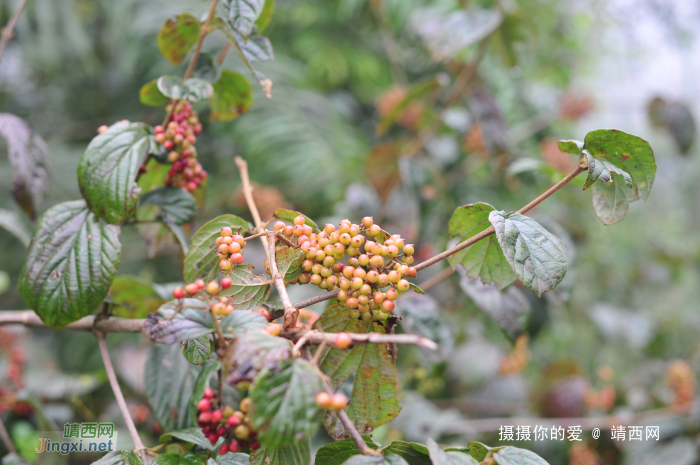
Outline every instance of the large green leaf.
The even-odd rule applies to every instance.
[[[330,443],[320,448],[317,452],[315,458],[314,465],[342,465],[346,460],[355,455],[359,455],[360,452],[353,439],[348,438]],[[372,440],[371,435],[362,435],[362,438],[369,448],[376,448],[377,446]]]
[[[494,282],[500,289],[510,285],[516,278],[494,236],[489,236],[470,246],[454,254],[448,261],[453,268],[458,264],[462,264],[471,280],[479,278],[486,284]],[[459,207],[454,211],[449,223],[449,233],[451,237],[459,237],[460,242],[468,239],[490,227],[489,215],[495,208],[485,203],[476,203]]]
[[[428,448],[421,444],[410,442],[397,440],[382,448],[382,450],[393,453],[402,457],[410,465],[431,465]]]
[[[369,344],[357,346],[350,350],[329,349],[323,356],[320,367],[323,372],[331,377],[333,388],[338,389],[353,375],[355,374],[352,393],[347,410],[348,415],[361,433],[369,432],[393,419],[399,413],[400,409],[396,393],[397,378],[395,361],[389,344]],[[330,305],[315,324],[315,328],[328,332],[368,333],[372,332],[385,333],[386,329],[381,325],[374,322],[351,318],[349,309],[337,302]],[[336,414],[328,411],[324,420],[327,431],[336,439],[344,437],[345,431]]]
[[[639,198],[646,200],[652,188],[656,171],[656,164],[653,151],[648,142],[636,136],[614,129],[605,129],[589,132],[584,139],[585,148],[596,158],[605,158],[614,165],[629,173],[633,184],[632,189],[635,194],[635,201]]]
[[[274,12],[275,8],[275,0],[265,0],[263,9],[255,23],[260,33],[264,32],[268,25]]]
[[[121,258],[120,229],[116,226],[106,224],[87,209],[85,202],[81,200],[61,203],[47,210],[39,219],[30,245],[28,255],[19,279],[19,291],[27,304],[48,326],[58,329],[95,311],[106,296]]]
[[[236,336],[242,334],[246,331],[251,330],[262,330],[268,323],[267,319],[257,312],[240,310],[227,314],[220,323],[220,326],[225,335]]]
[[[477,461],[467,453],[455,451],[443,451],[436,442],[429,438],[427,442],[427,445],[433,465],[479,465],[479,462]]]
[[[235,453],[229,452],[225,454],[218,456],[215,458],[210,458],[207,463],[207,465],[250,465],[250,458],[248,454],[240,453]]]
[[[609,225],[614,224],[622,220],[629,210],[629,204],[635,200],[635,194],[633,190],[627,186],[620,176],[613,174],[614,182],[608,184],[602,183],[595,183],[592,190],[594,211],[598,217],[604,224]]]
[[[225,362],[226,366],[236,366],[227,380],[233,385],[242,380],[252,381],[258,372],[269,366],[276,366],[279,361],[290,357],[292,347],[288,340],[270,335],[262,331],[247,331],[236,339],[234,346],[227,354]]]
[[[162,435],[159,440],[160,443],[164,443],[173,441],[173,439],[187,443],[196,445],[209,450],[215,450],[208,438],[205,437],[200,428],[196,427],[189,427],[174,431],[169,432]]]
[[[196,203],[194,197],[184,189],[176,187],[161,187],[149,191],[142,195],[139,203],[139,207],[147,205],[155,205],[161,210],[163,219],[168,222],[180,225],[193,220],[196,213]]]
[[[107,131],[97,136],[91,141],[81,159],[78,168],[78,180],[81,192],[91,210],[106,221],[111,224],[124,222],[137,206],[141,192],[135,181],[139,168],[146,159],[148,154],[156,152],[155,142],[148,126],[142,123],[120,122],[109,127]]]
[[[279,273],[282,275],[285,281],[292,281],[298,277],[303,271],[301,266],[306,257],[306,253],[300,249],[294,249],[290,247],[284,246],[277,249],[276,254],[275,253]]]
[[[176,344],[164,345],[154,343],[149,352],[145,368],[145,391],[154,417],[165,431],[172,431],[179,430],[192,426],[189,413],[190,400],[200,368],[187,362],[182,355],[180,345]]]
[[[632,186],[632,180],[628,173],[606,160],[601,158],[595,158],[587,149],[582,152],[586,155],[588,163],[588,175],[584,185],[584,190],[588,189],[593,183],[599,179],[606,184],[613,182],[612,173],[617,174],[622,176],[627,186],[631,188]]]
[[[197,424],[198,410],[198,402],[203,396],[205,388],[208,387],[210,379],[214,373],[222,367],[222,363],[217,360],[208,360],[203,363],[200,371],[194,385],[189,404],[189,411],[192,424]]]
[[[308,439],[289,446],[277,449],[262,447],[253,452],[250,457],[250,465],[309,465],[311,459]]]
[[[145,318],[151,313],[157,311],[159,307],[165,303],[150,283],[144,279],[133,276],[120,275],[114,278],[111,288],[110,297],[112,301],[116,304],[113,310],[115,316],[126,318]]]
[[[182,62],[189,52],[192,47],[199,39],[200,27],[199,21],[192,15],[188,13],[184,13],[173,18],[167,19],[160,31],[157,38],[157,44],[160,51],[172,64],[176,66]]]
[[[232,280],[232,286],[222,291],[220,295],[231,297],[233,306],[238,310],[252,310],[261,306],[269,297],[271,290],[271,285],[264,275],[255,275],[251,270],[254,268],[250,265],[236,265],[228,275]]]
[[[489,220],[495,228],[497,238],[506,258],[517,276],[525,285],[539,296],[543,293],[555,288],[563,278],[567,269],[567,262],[566,249],[564,243],[545,229],[533,219],[518,213],[507,215],[505,211],[494,211],[489,214]]]
[[[253,428],[259,431],[258,440],[267,447],[279,448],[309,437],[318,429],[322,414],[316,402],[316,395],[323,390],[317,373],[308,361],[302,359],[282,360],[277,367],[265,369],[257,376],[251,388],[250,395],[253,404],[252,421]]]
[[[228,13],[228,18],[233,28],[244,37],[247,38],[251,33],[256,21],[261,14],[264,8],[265,0],[224,0],[223,4]]]
[[[187,79],[183,81],[180,77],[172,75],[161,76],[157,81],[157,86],[159,91],[165,96],[171,99],[178,100],[186,100],[192,102],[196,102],[209,99],[213,96],[214,90],[212,84],[203,79],[195,78]]]
[[[139,92],[139,99],[142,104],[148,106],[153,106],[155,107],[163,105],[169,102],[171,100],[168,97],[164,96],[158,88],[157,80],[152,80],[142,86]]]
[[[210,121],[229,121],[233,120],[250,109],[253,101],[253,91],[252,86],[248,79],[239,73],[225,69],[221,71],[221,75],[218,80],[213,86],[214,94],[210,101]]]
[[[100,459],[93,463],[92,465],[142,465],[143,463],[142,459],[137,454],[132,451],[118,450],[107,454]]]
[[[546,461],[536,454],[534,452],[524,449],[523,449],[510,446],[499,449],[493,456],[493,457],[498,465],[549,465],[547,461]]]
[[[195,365],[202,365],[207,360],[208,360],[211,354],[214,350],[214,346],[211,340],[208,336],[201,336],[197,338],[188,340],[184,343],[183,354],[186,360]]]
[[[150,314],[144,324],[143,334],[154,342],[165,344],[171,344],[204,336],[214,331],[210,314],[205,311],[207,306],[206,302],[191,297],[180,301],[175,300],[164,304],[159,308],[158,313]]]
[[[196,232],[192,238],[190,247],[184,259],[184,278],[185,282],[190,283],[199,278],[209,281],[215,278],[219,275],[219,262],[216,256],[217,252],[217,248],[215,243],[216,238],[220,236],[220,231],[222,227],[230,227],[234,229],[238,227],[245,229],[252,229],[252,225],[244,219],[234,215],[226,214],[213,219],[205,224]]]

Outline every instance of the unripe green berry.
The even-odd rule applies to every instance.
[[[355,319],[356,320],[360,318],[362,314],[361,313],[359,310],[351,309],[350,311],[350,315],[351,319]]]
[[[389,312],[385,312],[380,310],[380,311],[377,312],[377,320],[380,321],[384,321],[388,318],[390,314]],[[391,301],[386,301],[385,304],[388,302],[390,302]]]
[[[346,253],[350,256],[353,257],[358,256],[360,252],[359,249],[351,246],[349,247],[348,248]]]
[[[315,285],[319,285],[321,284],[323,279],[320,274],[312,274],[310,278],[310,282]]]
[[[363,313],[362,314],[361,316],[364,321],[368,321],[372,319],[372,313],[368,311]]]
[[[405,264],[410,265],[412,265],[414,262],[414,257],[412,256],[404,256],[402,260]]]
[[[322,267],[321,274],[320,272],[321,276],[322,276],[326,278],[332,275],[333,273],[332,269],[331,269],[327,267]]]

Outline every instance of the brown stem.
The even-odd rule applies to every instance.
[[[490,227],[476,235],[437,255],[415,266],[417,271],[424,269],[440,261],[449,257],[455,253],[495,233],[494,226]],[[545,200],[573,179],[579,174],[587,168],[579,165],[575,170],[549,189],[532,201],[518,211],[518,213],[525,214]]]
[[[221,328],[218,320],[216,316],[211,309],[211,307],[209,307],[209,312],[211,316],[213,323],[218,339],[219,342],[217,347],[221,347],[222,343],[223,345],[225,340],[224,335]]]
[[[15,447],[1,418],[0,419],[0,437],[5,445],[7,450],[12,453],[17,453],[17,449]]]
[[[262,221],[252,194],[253,189],[250,183],[247,164],[240,156],[235,156],[234,161],[238,168],[239,169],[242,182],[242,190],[248,207],[253,217],[254,223],[257,231],[260,233],[265,232],[261,230]],[[266,245],[266,238],[263,237],[264,241],[262,242]]]
[[[454,274],[455,270],[454,268],[448,267],[441,271],[441,272],[422,283],[418,286],[424,291],[426,291],[438,284],[453,274]]]
[[[96,320],[95,316],[91,315],[69,324],[63,329],[92,331],[95,330],[106,333],[137,333],[142,331],[145,319],[124,319],[111,317],[109,318]],[[33,326],[42,327],[46,326],[36,313],[31,310],[21,310],[17,311],[6,311],[0,312],[0,325],[15,324],[21,324],[25,326]]]
[[[223,62],[231,46],[231,42],[227,42],[227,43],[222,50],[219,55],[216,61],[217,66],[220,66]]]
[[[250,236],[244,238],[244,241],[262,237],[267,235],[267,231],[262,231],[264,232],[257,233]]]
[[[2,37],[0,41],[0,60],[1,60],[7,45],[9,41],[13,35],[13,30],[16,23],[20,15],[28,2],[28,0],[21,0],[14,10],[12,15],[7,25],[2,31]]]
[[[273,281],[282,301],[284,308],[284,314],[283,329],[291,329],[296,327],[296,323],[299,313],[298,309],[293,305],[286,290],[283,278],[278,269],[276,261],[275,250],[275,245],[276,233],[270,231],[268,234],[268,257],[268,261]]]
[[[290,241],[288,238],[284,237],[284,234],[277,234],[277,238],[282,242],[283,242],[288,246],[293,248],[297,248],[297,245]]]
[[[125,422],[135,446],[135,449],[139,451],[144,463],[148,463],[144,452],[145,448],[140,438],[130,414],[116,376],[108,351],[104,334],[97,331],[95,333],[102,358],[109,380],[112,389]]]
[[[337,290],[327,292],[301,301],[294,304],[296,308],[303,308],[328,300],[335,298],[339,294],[340,289],[335,289]]]
[[[351,347],[357,345],[390,343],[413,344],[433,350],[437,350],[437,344],[431,340],[420,336],[409,334],[389,334],[369,333],[365,334],[355,333],[345,333],[350,336],[353,342]],[[335,339],[338,333],[327,333],[302,329],[302,330],[291,332],[283,332],[282,336],[296,343],[305,342],[312,345],[321,345],[323,344],[335,347]]]

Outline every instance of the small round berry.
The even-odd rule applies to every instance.
[[[416,277],[417,275],[417,271],[415,267],[409,267],[407,275],[409,277]]]
[[[235,234],[232,236],[232,240],[235,242],[240,243],[238,244],[242,247],[240,248],[245,248],[247,242],[243,236],[239,234]]]
[[[233,235],[233,233],[232,228],[228,227],[222,227],[220,231],[221,236],[225,237],[229,237]]]
[[[366,271],[362,268],[357,267],[353,272],[353,277],[358,278],[364,279],[366,276]]]
[[[323,266],[321,263],[317,263],[313,265],[312,264],[311,272],[314,274],[320,274],[323,268]]]
[[[108,126],[104,125],[100,125],[97,131],[100,135],[101,134],[105,132],[109,129]]]
[[[335,226],[333,224],[327,223],[329,224],[325,224],[323,231],[327,234],[329,235],[335,232],[336,230]]]
[[[388,285],[389,283],[389,279],[387,274],[383,273],[382,272],[379,276],[379,278],[378,283],[379,287],[384,287]]]
[[[382,309],[387,312],[391,312],[395,307],[395,305],[394,301],[390,300],[385,300],[382,304]]]
[[[198,418],[198,422],[201,423],[209,423],[211,420],[211,412],[207,411],[203,411],[199,414]]]
[[[403,248],[403,253],[408,256],[413,255],[415,250],[413,244],[405,244]]]
[[[361,266],[368,266],[370,262],[368,255],[364,254],[362,254],[357,257],[358,258],[358,262],[360,265]]]
[[[276,221],[274,224],[274,230],[278,232],[283,230],[286,228],[286,224],[284,222],[280,221]]]
[[[298,282],[303,285],[303,284],[307,284],[310,282],[311,278],[310,274],[305,272],[303,274],[302,272],[298,278]]]
[[[369,228],[369,229],[367,233],[370,237],[375,237],[379,235],[382,232],[380,227],[378,225],[374,224]]]
[[[261,315],[268,321],[270,320],[270,314],[268,310],[264,307],[259,307],[253,311]]]
[[[380,304],[384,302],[386,298],[385,294],[379,291],[378,291],[373,294],[373,299],[375,303],[376,304]]]
[[[362,224],[365,228],[369,228],[372,227],[373,223],[373,218],[368,216],[369,217],[364,217],[362,220]]]
[[[199,411],[207,411],[211,408],[211,403],[209,399],[205,398],[204,398],[199,401],[197,406]]]
[[[403,263],[407,264],[408,265],[412,265],[414,262],[414,256],[404,256],[402,259]]]
[[[373,255],[370,260],[370,264],[373,266],[378,267],[376,268],[383,266],[384,262],[384,258],[380,255]]]
[[[401,277],[398,271],[393,270],[388,273],[388,275],[389,281],[393,283],[397,283],[400,281]]]
[[[227,259],[223,259],[225,260],[221,260],[219,264],[220,266],[221,271],[225,274],[229,273],[232,269],[232,265],[230,261]]]
[[[386,298],[390,300],[396,300],[398,297],[398,292],[396,289],[390,288],[392,289],[388,289],[385,293]]]
[[[352,343],[352,339],[350,335],[346,333],[342,332],[337,334],[336,335],[334,342],[335,346],[339,349],[344,349],[348,348],[351,344]]]
[[[347,406],[347,399],[343,394],[337,393],[332,396],[331,403],[331,409],[337,412],[343,409]]]
[[[250,432],[249,428],[245,425],[238,425],[234,430],[234,434],[237,439],[241,440],[245,440],[249,438],[250,436]]]
[[[359,304],[358,299],[353,297],[349,297],[346,302],[346,305],[351,308],[357,308],[357,307]]]
[[[323,279],[320,274],[313,274],[312,276],[311,274],[310,282],[313,284],[318,286],[319,285],[322,283]]]
[[[199,290],[200,288],[194,283],[190,283],[185,286],[185,289],[188,295],[189,294],[191,296],[196,294]]]
[[[199,289],[203,289],[205,287],[205,283],[203,279],[197,279],[195,282],[195,283]]]
[[[218,248],[218,252],[223,255],[226,256],[229,254],[229,246],[225,244],[221,244]]]
[[[241,420],[238,416],[232,415],[227,418],[226,422],[229,426],[234,427],[238,426],[241,422]]]
[[[341,278],[339,281],[339,286],[341,289],[346,291],[350,289],[351,285],[351,281],[345,278]]]
[[[247,413],[250,411],[251,403],[251,399],[249,397],[243,398],[240,403],[240,410],[245,413]]]
[[[221,287],[224,289],[231,287],[232,283],[232,279],[227,277],[226,277],[221,280]]]
[[[304,225],[306,220],[304,216],[300,215],[296,217],[295,217],[293,221],[295,225]]]
[[[251,450],[255,451],[256,450],[260,448],[261,446],[260,442],[257,440],[252,440],[250,446]]]
[[[344,268],[344,265],[342,264],[343,263],[337,262],[332,265],[332,269],[334,273],[341,273]]]
[[[226,309],[227,305],[221,302],[216,302],[212,307],[212,312],[216,315],[221,316],[226,314]]]
[[[364,282],[363,278],[359,277],[353,277],[351,281],[351,288],[354,290],[358,290],[363,286]]]
[[[377,282],[379,278],[379,274],[378,272],[374,270],[369,270],[371,271],[367,272],[366,277],[365,279],[370,283],[375,283]]]
[[[242,249],[240,244],[238,242],[234,242],[232,241],[227,247],[227,251],[232,254],[239,253]]]
[[[292,237],[292,236],[294,233],[294,227],[290,225],[289,226],[285,226],[284,230],[284,234],[288,237]]]
[[[344,245],[346,246],[350,245],[352,241],[352,237],[347,233],[342,233],[339,237],[339,242]]]
[[[181,299],[185,297],[187,295],[186,294],[185,290],[181,287],[176,287],[173,291],[173,297],[176,299]]]
[[[223,413],[221,410],[217,409],[218,410],[214,410],[211,415],[211,422],[216,423],[220,422],[223,417]]]
[[[348,298],[348,294],[346,290],[344,290],[341,288],[342,289],[338,292],[337,299],[342,302],[347,300]]]
[[[235,440],[231,440],[229,444],[229,451],[235,453],[237,453],[241,451],[241,447],[239,443],[234,439]],[[258,441],[253,441],[256,442]]]
[[[262,330],[273,336],[278,336],[281,334],[282,330],[282,326],[278,324],[269,324]]]
[[[364,283],[359,290],[360,294],[366,296],[370,294],[372,290],[371,286],[368,284]]]
[[[214,280],[213,280],[206,285],[206,291],[208,294],[213,295],[219,292],[220,288],[220,286],[218,282]]]
[[[243,263],[244,259],[241,253],[235,253],[231,255],[230,260],[232,263],[238,265]]]
[[[219,448],[219,450],[218,454],[220,455],[224,455],[229,452],[229,448],[228,445],[224,444]]]
[[[323,409],[327,409],[331,407],[332,403],[332,396],[329,394],[325,392],[320,392],[316,397],[316,402],[319,407]]]
[[[408,281],[404,279],[401,279],[397,284],[397,290],[401,292],[403,292],[407,291],[410,287],[410,285]]]
[[[332,267],[336,262],[336,260],[331,256],[326,256],[323,260],[323,266],[326,267]]]

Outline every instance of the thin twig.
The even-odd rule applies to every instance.
[[[310,338],[315,332],[313,329],[312,331],[308,331],[297,340],[292,350],[292,357],[299,357],[301,348],[303,348]],[[323,349],[319,348],[319,353],[321,349]]]
[[[229,41],[224,47],[217,58],[216,62],[217,66],[220,66],[223,62],[231,46],[231,42]]]
[[[90,331],[95,330],[106,333],[137,333],[142,331],[145,319],[126,319],[110,317],[96,321],[96,317],[92,315],[83,318],[67,325],[62,329]],[[4,311],[0,312],[0,325],[17,324],[21,324],[27,326],[45,327],[46,325],[34,311],[30,310],[19,310],[17,311]]]
[[[279,272],[276,261],[275,250],[275,240],[277,236],[275,232],[268,232],[268,239],[269,246],[268,256],[268,260],[270,271],[272,275],[273,282],[281,298],[284,309],[283,329],[290,329],[295,328],[299,312],[297,308],[292,303],[287,292],[282,275]]]
[[[440,283],[445,279],[454,274],[455,270],[454,268],[448,267],[441,271],[441,272],[422,283],[418,286],[424,291],[426,291]]]
[[[17,453],[17,449],[15,447],[1,418],[0,419],[0,437],[5,445],[7,450],[12,453]]]
[[[264,232],[257,233],[250,236],[244,238],[244,241],[247,241],[253,239],[262,237],[267,235],[267,231],[262,231]]]
[[[1,60],[7,45],[9,41],[13,35],[13,30],[16,23],[20,15],[28,2],[28,0],[21,0],[14,10],[12,15],[7,25],[2,31],[2,37],[0,41],[0,60]]]
[[[215,330],[216,333],[218,338],[219,344],[219,348],[225,341],[224,335],[221,328],[218,320],[216,316],[212,310],[211,309],[211,305],[208,310],[211,316]]]
[[[455,253],[495,233],[495,227],[491,226],[476,235],[437,255],[415,266],[417,271],[424,269],[440,261],[449,257]],[[582,166],[578,166],[575,170],[549,189],[532,201],[518,211],[518,213],[525,214],[545,200],[572,180],[586,168]]]
[[[437,350],[438,346],[434,341],[423,337],[411,334],[407,334],[353,333],[345,333],[352,338],[352,346],[357,345],[389,343],[411,344],[416,345],[433,350]],[[301,330],[292,332],[286,331],[282,333],[282,336],[296,342],[303,341],[312,345],[321,345],[325,344],[330,346],[335,347],[335,339],[338,333],[327,333],[311,330]]]
[[[140,438],[130,414],[116,376],[108,351],[104,334],[97,331],[95,333],[102,358],[109,380],[113,392],[136,449],[140,452],[143,462],[148,464],[145,454],[145,447]]]
[[[297,308],[305,308],[318,303],[335,298],[339,294],[340,289],[335,289],[337,290],[330,291],[298,302],[293,305]]]

